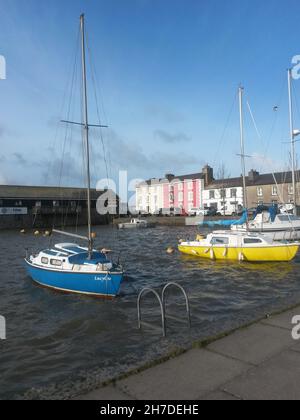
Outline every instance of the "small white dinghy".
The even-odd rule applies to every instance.
[[[122,223],[118,224],[119,229],[141,229],[146,228],[155,227],[155,224],[149,222],[145,220],[133,218],[130,222],[126,223]]]

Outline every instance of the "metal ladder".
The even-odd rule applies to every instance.
[[[138,327],[140,331],[143,325],[152,328],[157,328],[151,324],[142,321],[141,306],[142,297],[148,294],[152,293],[158,300],[161,312],[162,327],[162,331],[163,337],[166,337],[166,319],[170,319],[175,320],[178,322],[187,322],[173,315],[166,315],[166,293],[169,288],[172,287],[178,288],[183,294],[185,299],[186,304],[186,308],[187,320],[189,328],[191,328],[191,324],[190,307],[189,300],[186,292],[184,288],[178,284],[173,282],[169,282],[163,289],[161,298],[157,291],[151,288],[146,287],[139,293],[137,301],[138,319]]]

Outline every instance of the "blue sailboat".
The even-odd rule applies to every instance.
[[[84,128],[85,149],[87,166],[87,192],[88,214],[88,233],[86,237],[53,229],[53,233],[63,234],[81,241],[88,241],[88,247],[82,247],[75,243],[61,243],[40,252],[36,255],[27,256],[25,260],[28,273],[33,280],[40,285],[59,291],[111,298],[117,296],[124,277],[124,273],[121,266],[112,262],[107,256],[105,251],[100,252],[94,249],[93,245],[94,235],[92,232],[91,207],[90,153],[89,140],[88,104],[87,95],[86,61],[85,46],[85,28],[84,15],[80,15],[80,23],[82,40],[81,44],[82,50],[82,69],[84,113],[84,119],[83,123],[74,123],[67,121],[63,122],[80,125]]]

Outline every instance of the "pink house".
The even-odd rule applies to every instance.
[[[199,173],[197,174],[186,175],[177,177],[170,175],[166,175],[166,179],[163,185],[163,201],[164,209],[168,209],[172,208],[181,209],[182,214],[187,214],[191,208],[199,208],[203,207],[202,193],[204,189],[205,181],[205,173]]]
[[[176,209],[176,213],[180,211],[183,215],[188,213],[191,208],[203,208],[204,205],[203,200],[205,187],[213,180],[213,169],[207,165],[203,168],[202,172],[194,174],[179,176],[168,174],[164,178],[160,179],[155,178],[144,182],[138,185],[136,189],[136,207],[137,211],[156,214],[162,210],[166,213],[172,208]]]

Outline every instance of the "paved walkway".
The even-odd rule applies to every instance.
[[[226,337],[216,341],[204,348],[193,349],[178,357],[123,380],[118,381],[115,385],[102,388],[80,398],[84,400],[248,400],[300,400],[300,341],[293,340],[291,335],[292,327],[291,320],[294,315],[300,315],[300,306],[295,309],[262,321],[244,329],[239,330]]]

